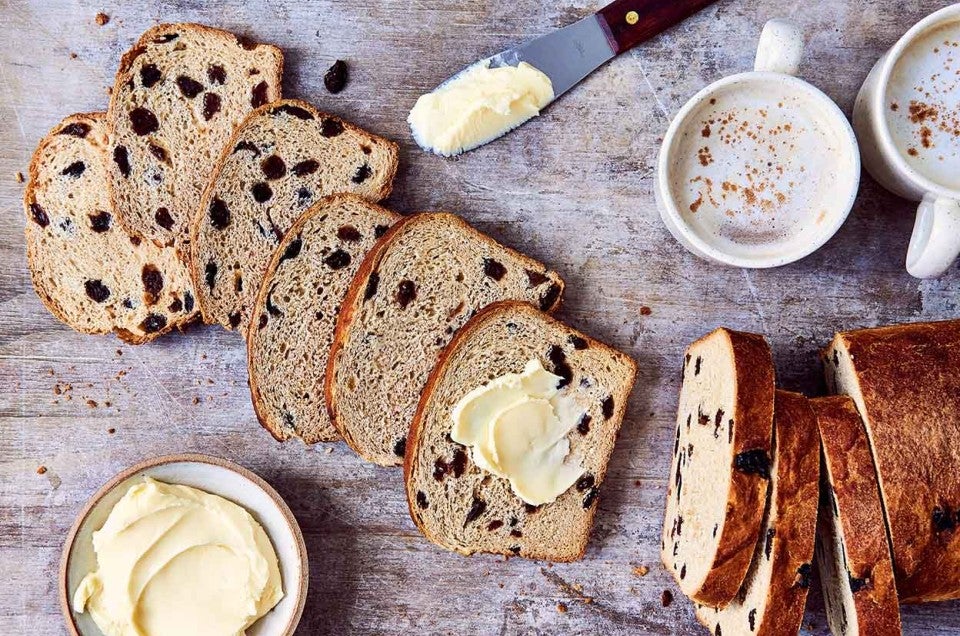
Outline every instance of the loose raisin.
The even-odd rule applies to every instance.
[[[321,135],[326,138],[331,138],[336,137],[343,133],[344,127],[340,121],[332,118],[324,118],[321,124]]]
[[[181,75],[176,78],[176,83],[182,94],[189,99],[196,97],[204,88],[201,83],[185,75]]]
[[[279,261],[282,262],[298,257],[301,251],[303,243],[301,236],[297,236],[294,240],[289,243]]]
[[[167,323],[167,319],[162,315],[154,313],[150,313],[139,325],[140,329],[146,333],[155,333],[160,331],[166,327]]]
[[[416,501],[419,508],[423,509],[427,509],[429,506],[429,504],[425,493],[419,490],[416,495]]]
[[[673,600],[673,596],[671,590],[663,590],[661,596],[661,604],[663,607],[667,607],[671,605]]]
[[[123,177],[128,177],[130,173],[130,166],[126,147],[122,146],[118,146],[114,148],[113,155],[113,159]]]
[[[378,272],[372,272],[368,278],[368,279],[364,294],[364,301],[371,299],[376,294],[379,282],[379,276]]]
[[[614,401],[612,396],[607,396],[602,402],[601,406],[604,419],[609,420],[613,416],[614,412]]]
[[[137,107],[130,111],[129,116],[132,126],[133,131],[139,136],[143,136],[155,132],[159,129],[159,123],[153,112],[148,109],[141,107]]]
[[[262,81],[254,86],[251,91],[251,105],[254,109],[267,103],[267,97],[268,85],[266,81]]]
[[[314,115],[309,111],[301,107],[290,104],[285,104],[271,110],[271,114],[275,115],[278,114],[286,114],[302,120],[314,120]]]
[[[203,115],[205,121],[210,121],[221,109],[221,99],[219,95],[208,91],[204,96]]]
[[[110,213],[105,211],[97,211],[97,213],[88,215],[91,230],[97,233],[102,233],[107,231],[111,228],[112,217]]]
[[[291,172],[296,176],[301,177],[315,173],[319,168],[319,163],[316,161],[311,159],[302,161],[296,164],[291,168]]]
[[[416,299],[416,286],[411,280],[404,280],[399,283],[395,298],[401,309],[405,309],[409,304],[411,302]]]
[[[340,240],[348,242],[356,242],[360,241],[362,237],[359,231],[353,225],[343,225],[338,228],[337,235]]]
[[[215,229],[222,230],[228,227],[231,221],[231,214],[225,202],[218,197],[214,197],[209,207],[209,216],[211,224]]]
[[[561,293],[561,288],[559,284],[553,283],[540,298],[540,308],[542,311],[546,311],[554,307]]]
[[[144,88],[150,88],[162,79],[162,74],[155,64],[149,63],[144,65],[140,70],[140,77],[141,83]]]
[[[332,252],[322,260],[330,269],[338,270],[349,265],[351,261],[351,257],[350,254],[341,249],[337,249]]]
[[[556,388],[563,388],[571,383],[573,372],[566,360],[565,351],[558,345],[552,345],[548,351],[547,357],[553,365],[553,373],[561,378]]]
[[[108,287],[103,284],[101,280],[87,280],[84,284],[86,295],[97,303],[102,303],[108,299],[111,293]]]
[[[362,166],[358,167],[356,171],[352,177],[351,176],[351,181],[356,184],[360,184],[367,180],[372,174],[372,171],[368,164],[363,164]]]
[[[259,203],[263,203],[271,199],[273,195],[272,189],[270,187],[266,182],[257,182],[251,188],[251,192],[255,201]]]
[[[226,80],[226,72],[223,66],[219,65],[210,65],[207,70],[207,77],[211,84],[223,85]]]
[[[74,136],[80,138],[85,138],[91,128],[88,124],[80,122],[73,122],[63,127],[57,134]]]
[[[165,207],[159,207],[155,213],[155,222],[162,228],[169,231],[173,228],[174,222],[167,208]]]
[[[770,462],[769,457],[766,451],[762,449],[753,449],[755,450],[745,451],[735,455],[734,466],[736,470],[745,474],[755,474],[765,479],[770,479]]]
[[[486,502],[476,497],[474,497],[471,507],[466,516],[465,520],[464,527],[479,518],[485,511],[487,506]]]
[[[335,94],[340,92],[346,85],[348,73],[346,63],[341,60],[336,60],[334,64],[328,69],[324,76],[324,85],[329,92]]]
[[[206,264],[205,269],[205,281],[208,287],[212,290],[215,284],[218,268],[216,264],[212,260]]]
[[[86,166],[83,161],[75,161],[62,170],[61,174],[64,176],[69,176],[74,178],[78,178],[84,173]]]

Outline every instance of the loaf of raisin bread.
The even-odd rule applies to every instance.
[[[28,263],[34,287],[46,307],[60,320],[79,332],[97,334],[114,332],[124,340],[138,345],[195,319],[197,311],[189,272],[173,248],[163,248],[127,234],[116,221],[107,190],[108,138],[105,113],[72,115],[63,120],[40,143],[29,166],[29,178],[24,197],[27,221],[25,227]]]
[[[751,563],[739,592],[733,600],[721,609],[698,604],[695,612],[698,620],[714,634],[725,636],[777,636],[799,633],[811,578],[814,553],[818,499],[819,455],[819,438],[816,421],[808,399],[798,394],[777,390],[775,401],[773,462],[770,471],[769,499],[766,506],[759,540],[755,544]]]
[[[668,489],[661,549],[661,559],[686,595],[700,604],[721,607],[730,602],[738,592],[751,561],[760,530],[770,477],[770,455],[774,406],[775,379],[771,352],[763,337],[720,328],[691,344],[685,355],[673,460]]]
[[[864,426],[854,403],[848,396],[817,398],[812,401],[819,425],[822,447],[821,499],[816,558],[829,626],[834,636],[896,636],[901,634],[900,616],[891,558],[874,463]]]
[[[204,320],[230,329],[245,328],[266,267],[281,238],[307,208],[322,197],[334,193],[353,193],[375,202],[389,195],[397,166],[398,149],[394,143],[372,135],[336,117],[322,113],[306,102],[286,100],[259,108],[244,121],[226,147],[194,217],[191,236],[192,266]]]
[[[404,465],[407,496],[412,518],[427,538],[443,547],[464,554],[483,552],[555,561],[571,561],[583,557],[597,504],[598,497],[636,373],[636,365],[629,357],[566,326],[528,304],[510,301],[491,304],[466,323],[457,333],[429,377],[409,434]],[[535,360],[557,377],[561,399],[572,399],[576,407],[575,427],[567,434],[569,456],[579,458],[582,474],[556,500],[536,506],[528,504],[512,490],[509,480],[478,467],[472,450],[451,440],[453,407],[466,395],[491,379],[523,371],[526,363]]]
[[[267,268],[252,309],[257,320],[251,321],[247,336],[249,383],[255,410],[262,425],[280,442],[294,435],[308,444],[340,438],[328,417],[323,397],[324,377],[337,314],[348,287],[364,256],[376,241],[400,216],[350,193],[322,198],[301,216],[280,242]]]
[[[200,203],[201,196],[223,148],[238,124],[254,108],[280,98],[283,55],[275,46],[254,43],[227,32],[196,24],[162,24],[148,29],[122,58],[111,95],[108,119],[111,136],[109,180],[115,209],[122,224],[131,234],[163,244],[175,244],[182,252],[189,235],[189,222]]]
[[[549,312],[558,306],[564,285],[560,277],[542,264],[497,243],[451,213],[422,213],[401,220],[377,243],[364,260],[351,285],[339,315],[325,379],[325,398],[333,423],[349,445],[366,460],[382,465],[402,464],[408,430],[429,373],[452,336],[476,311],[498,300],[518,300],[530,302]]]
[[[828,386],[853,398],[863,419],[879,477],[879,485],[891,542],[898,594],[901,602],[918,602],[960,598],[960,459],[960,338],[960,321],[919,323],[839,333],[824,355]]]

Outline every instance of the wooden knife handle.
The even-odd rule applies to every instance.
[[[677,24],[716,1],[714,0],[616,0],[599,11],[598,15],[605,24],[610,42],[617,55],[624,52]]]

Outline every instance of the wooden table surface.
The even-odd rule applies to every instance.
[[[810,43],[801,74],[836,99],[847,113],[871,65],[912,23],[947,3],[943,0],[828,0],[786,3],[769,0],[722,0],[695,18],[605,66],[534,121],[501,140],[453,161],[425,154],[414,146],[404,119],[417,96],[469,62],[569,23],[600,7],[597,0],[326,1],[266,0],[233,3],[197,0],[87,3],[69,0],[0,0],[0,490],[0,634],[62,634],[55,579],[62,541],[85,500],[116,472],[145,457],[189,450],[218,455],[250,467],[276,487],[300,521],[310,553],[311,583],[301,634],[546,634],[698,634],[691,607],[658,564],[659,531],[672,442],[681,353],[686,344],[719,324],[764,333],[772,342],[783,388],[821,393],[817,352],[837,329],[958,316],[958,268],[936,281],[915,281],[902,269],[914,206],[885,192],[865,175],[861,195],[846,225],[823,249],[797,264],[763,272],[729,269],[705,263],[682,250],[660,223],[653,197],[654,168],[660,140],[673,113],[695,92],[714,79],[751,68],[757,34],[769,17],[790,16],[804,25]],[[143,347],[125,346],[113,337],[85,337],[72,332],[45,312],[30,285],[24,257],[22,189],[17,180],[40,137],[66,114],[103,109],[120,54],[152,23],[184,20],[208,23],[278,44],[287,52],[285,94],[306,99],[401,143],[402,166],[389,205],[402,212],[441,209],[459,212],[483,231],[554,266],[569,282],[562,319],[636,356],[641,371],[602,493],[593,539],[582,563],[559,565],[485,556],[466,558],[439,550],[420,536],[408,516],[399,471],[365,465],[344,445],[277,444],[255,421],[246,387],[244,349],[238,336],[213,327],[198,327]],[[907,634],[960,633],[960,604],[945,603],[903,608]],[[351,74],[347,90],[333,97],[322,88],[322,73],[338,57],[349,62]],[[816,587],[804,630],[826,633]],[[667,608],[660,601],[664,589],[677,596]],[[103,27],[94,22],[98,10],[111,17]]]

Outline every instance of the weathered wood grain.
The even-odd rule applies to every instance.
[[[724,0],[686,24],[609,64],[531,123],[502,140],[453,161],[424,154],[414,147],[404,120],[416,97],[468,62],[586,15],[602,2],[517,0],[408,0],[392,2],[257,0],[242,3],[190,0],[134,3],[106,0],[95,6],[74,0],[0,0],[0,426],[0,634],[61,633],[54,578],[62,540],[85,499],[113,474],[144,456],[193,450],[223,456],[259,472],[285,497],[302,525],[312,560],[310,596],[300,633],[361,634],[679,634],[698,633],[689,603],[681,598],[662,608],[661,590],[676,590],[656,560],[682,349],[688,342],[719,324],[766,333],[773,343],[784,388],[819,392],[817,352],[839,328],[958,316],[958,269],[938,281],[917,282],[902,270],[913,209],[864,178],[862,195],[846,226],[825,248],[800,263],[775,270],[749,272],[711,266],[685,253],[661,227],[651,187],[658,144],[672,114],[705,83],[751,67],[756,36],[765,19],[785,15],[803,23],[810,40],[802,74],[850,110],[857,89],[874,61],[909,25],[947,1],[837,0],[785,3],[768,0]],[[243,346],[237,337],[215,328],[191,328],[186,334],[138,348],[72,333],[46,313],[30,287],[23,256],[22,185],[15,181],[40,137],[67,113],[103,109],[120,53],[154,22],[202,21],[276,43],[288,51],[287,95],[305,98],[402,143],[402,169],[390,205],[401,211],[443,208],[461,213],[486,232],[551,264],[567,277],[569,291],[562,318],[636,356],[642,369],[602,496],[595,535],[583,563],[559,565],[447,554],[427,543],[409,521],[398,472],[364,465],[344,446],[278,445],[257,425],[248,401]],[[950,603],[903,608],[907,634],[960,634],[960,604]],[[323,90],[322,73],[337,57],[349,61],[352,77],[345,92],[333,97]],[[814,594],[810,633],[825,634],[825,622]],[[97,27],[93,15],[102,10],[112,19]],[[644,578],[631,572],[639,564],[651,567]]]

